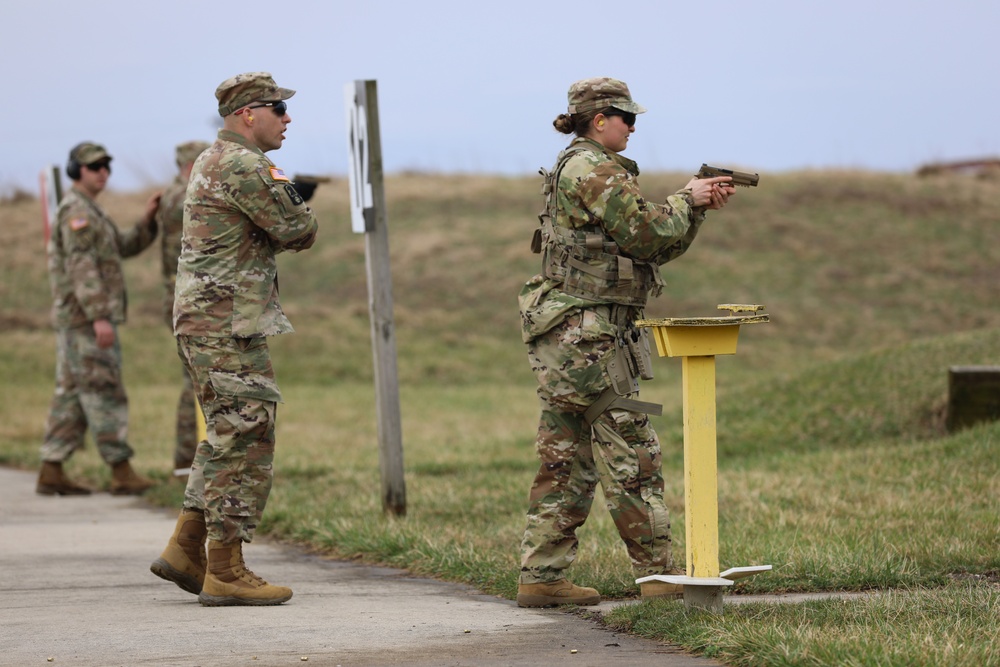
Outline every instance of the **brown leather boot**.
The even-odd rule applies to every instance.
[[[140,495],[153,486],[154,482],[134,471],[127,459],[116,464],[112,467],[112,479],[109,491],[112,495]]]
[[[36,493],[44,495],[90,495],[92,490],[69,479],[64,473],[61,462],[52,462],[44,461],[42,465],[36,487]]]
[[[226,606],[249,605],[254,606],[277,605],[287,601],[293,596],[290,588],[271,585],[246,568],[243,558],[241,540],[229,545],[209,539],[208,546],[208,568],[199,600],[203,606]]]
[[[557,581],[533,584],[518,584],[517,604],[521,607],[545,607],[559,605],[597,605],[600,601],[600,595],[596,589],[576,586],[566,579],[561,579]]]
[[[664,599],[678,599],[683,597],[683,585],[657,581],[651,581],[640,584],[641,595],[643,599],[661,598]],[[670,575],[685,575],[686,571],[676,568],[672,568],[663,574]]]
[[[204,514],[201,510],[184,509],[179,515],[174,532],[161,556],[151,564],[150,569],[155,575],[172,582],[187,592],[197,595],[201,592],[207,567],[205,548],[207,532]]]

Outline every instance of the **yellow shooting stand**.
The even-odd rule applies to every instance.
[[[770,565],[731,568],[720,574],[719,556],[715,355],[735,354],[741,324],[768,323],[769,317],[760,305],[723,304],[717,308],[730,311],[730,316],[637,320],[636,326],[651,329],[660,357],[682,357],[686,553],[687,575],[656,575],[640,578],[635,582],[660,581],[683,585],[685,605],[689,608],[699,608],[721,613],[723,609],[722,592],[736,580],[771,569]]]

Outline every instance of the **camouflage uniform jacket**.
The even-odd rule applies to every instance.
[[[164,312],[167,323],[172,326],[174,295],[178,260],[180,255],[183,226],[183,206],[188,182],[178,174],[168,188],[163,191],[156,217],[160,229],[162,270],[164,286]]]
[[[223,129],[214,144],[199,156],[192,169],[184,206],[182,246],[177,271],[174,311],[174,332],[180,335],[223,337],[250,337],[274,335],[294,331],[278,302],[276,252],[307,249],[313,244],[318,226],[316,218],[291,183],[255,145],[236,133]]]
[[[156,224],[139,223],[122,233],[115,224],[91,198],[75,188],[70,188],[57,209],[57,221],[47,247],[50,284],[53,300],[52,321],[57,330],[81,326],[102,318],[119,324],[126,320],[127,302],[126,288],[121,259],[137,255],[155,240],[157,229]]]
[[[601,234],[607,242],[617,245],[617,252],[631,259],[661,265],[682,255],[693,242],[704,219],[704,210],[693,206],[690,190],[682,190],[668,197],[664,204],[647,201],[640,193],[637,178],[639,170],[635,162],[587,138],[576,138],[566,150],[572,153],[556,176],[559,180],[555,187],[556,211],[552,224],[557,227]],[[527,282],[519,297],[522,319],[522,337],[526,343],[548,331],[576,309],[589,308],[611,302],[580,297],[560,290],[560,282],[539,274]]]

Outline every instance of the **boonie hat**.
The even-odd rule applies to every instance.
[[[570,87],[568,93],[568,113],[573,114],[611,107],[629,113],[640,114],[646,112],[645,108],[633,101],[627,85],[622,81],[608,77],[595,77],[575,82]]]
[[[176,148],[176,163],[178,167],[182,167],[189,163],[193,162],[199,155],[212,144],[204,141],[190,141],[178,145]]]
[[[255,101],[278,101],[287,99],[293,96],[296,91],[277,86],[269,72],[250,72],[237,75],[226,80],[220,84],[216,90],[215,94],[219,102],[218,110],[220,115],[224,117]]]
[[[74,160],[79,164],[83,165],[92,164],[101,160],[107,160],[110,162],[113,158],[102,145],[91,142],[83,142],[72,148],[70,154],[70,159]]]

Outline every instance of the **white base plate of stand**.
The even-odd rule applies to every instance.
[[[636,579],[637,584],[653,581],[657,581],[681,585],[698,586],[731,586],[737,580],[771,570],[772,565],[760,565],[758,566],[746,566],[730,568],[720,574],[719,578],[711,577],[691,577],[684,575],[652,575]]]
[[[684,575],[650,575],[650,576],[639,578],[634,581],[639,584],[653,581],[657,581],[688,586],[732,586],[734,582],[730,579],[719,577],[691,577]]]
[[[773,567],[770,565],[762,565],[758,566],[753,566],[733,567],[721,573],[720,577],[732,580],[736,580],[751,576],[763,572],[770,571]]]

